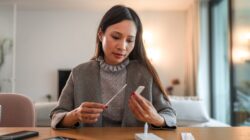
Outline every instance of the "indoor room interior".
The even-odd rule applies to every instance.
[[[246,128],[249,134],[250,118],[250,77],[249,73],[250,65],[250,3],[246,0],[95,0],[91,1],[87,0],[0,0],[0,99],[2,94],[20,94],[30,99],[34,108],[34,127],[50,128],[51,123],[49,116],[50,112],[57,104],[58,99],[72,69],[79,64],[89,61],[94,55],[96,44],[96,36],[98,25],[104,13],[113,5],[122,4],[135,9],[141,19],[143,26],[143,40],[148,58],[157,71],[162,83],[177,114],[177,127],[183,127],[186,132],[190,128],[224,128]],[[11,116],[5,116],[4,111],[5,106],[1,105],[4,99],[0,100],[0,129],[5,127],[3,120]],[[212,133],[199,134],[195,131],[194,137],[202,139]],[[242,133],[242,139],[247,139],[248,134]],[[6,101],[15,105],[14,100]],[[235,139],[229,135],[228,138]],[[5,134],[0,131],[0,135]]]

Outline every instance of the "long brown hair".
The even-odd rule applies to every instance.
[[[120,22],[124,20],[130,20],[134,22],[136,26],[137,30],[135,42],[135,46],[131,53],[128,56],[130,60],[137,60],[146,66],[146,67],[152,75],[154,81],[167,98],[167,93],[165,90],[155,69],[147,57],[144,45],[142,36],[143,30],[141,21],[139,17],[134,10],[128,7],[121,5],[116,5],[109,9],[103,17],[98,27],[96,41],[96,47],[95,54],[92,60],[96,60],[99,56],[104,56],[104,53],[102,49],[102,44],[98,36],[98,32],[100,31],[104,33],[108,27],[112,25]]]

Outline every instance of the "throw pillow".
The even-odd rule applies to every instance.
[[[209,121],[209,117],[202,100],[201,100],[197,97],[174,96],[170,96],[170,101],[172,105],[172,106],[175,110],[177,115],[177,125],[180,126],[186,126],[195,124],[200,123],[208,122]]]

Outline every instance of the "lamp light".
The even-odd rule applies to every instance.
[[[250,34],[249,32],[241,35],[240,34],[239,41],[241,46],[238,46],[233,49],[233,61],[236,63],[243,63],[247,62],[250,63]]]
[[[155,62],[159,60],[160,58],[160,53],[156,48],[153,41],[153,36],[152,32],[146,31],[143,34],[143,40],[144,42],[147,55],[147,56],[151,62]]]

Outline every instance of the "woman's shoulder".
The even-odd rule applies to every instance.
[[[151,76],[151,75],[147,67],[145,66],[147,65],[145,65],[141,62],[137,60],[131,60],[129,63],[128,68],[130,71],[134,71],[135,73],[139,73],[137,72],[145,74],[145,77],[146,75]]]
[[[129,66],[142,67],[145,65],[141,64],[143,63],[137,60],[130,60],[129,62]]]
[[[148,69],[147,68],[143,63],[137,60],[130,60],[129,65],[128,66],[132,68],[146,69],[144,70]]]
[[[96,60],[90,60],[86,62],[84,62],[82,63],[77,65],[77,66],[72,69],[74,71],[82,71],[90,69],[91,69],[95,68],[93,69],[97,68],[98,64]]]

